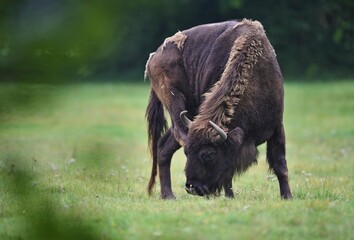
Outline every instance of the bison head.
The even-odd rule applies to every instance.
[[[188,136],[185,143],[184,150],[187,160],[185,171],[186,177],[187,179],[185,187],[186,191],[190,194],[202,196],[214,195],[218,195],[224,186],[226,192],[228,187],[231,188],[231,181],[236,169],[236,165],[238,152],[238,147],[241,143],[240,135],[242,137],[241,129],[237,128],[231,131],[227,135],[221,128],[211,121],[210,120],[207,127],[210,129],[200,129],[194,126],[193,122],[186,117],[186,111],[181,112],[181,119],[189,127]],[[204,133],[212,133],[216,135],[214,137]]]

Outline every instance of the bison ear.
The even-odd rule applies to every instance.
[[[244,132],[241,128],[237,127],[235,128],[231,131],[228,134],[229,139],[235,144],[240,145],[242,144],[244,137]]]
[[[188,128],[189,129],[192,123],[192,122],[186,115],[188,111],[185,110],[180,113],[180,118],[181,120]]]

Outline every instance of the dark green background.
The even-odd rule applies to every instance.
[[[261,21],[270,39],[276,50],[281,67],[286,78],[300,78],[308,80],[323,78],[350,78],[354,76],[354,2],[350,0],[298,0],[294,1],[258,0],[141,0],[119,1],[107,0],[103,1],[83,0],[0,0],[0,80],[15,81],[79,81],[97,79],[121,80],[123,75],[142,80],[144,65],[149,53],[155,51],[165,38],[178,31],[200,24],[235,19],[248,18]]]

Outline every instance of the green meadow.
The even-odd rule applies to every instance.
[[[285,108],[284,119],[287,141],[287,156],[290,184],[295,199],[288,201],[280,200],[278,183],[275,176],[269,172],[265,157],[265,145],[260,146],[258,164],[243,175],[234,179],[235,199],[228,199],[223,196],[208,199],[189,195],[184,190],[185,177],[183,171],[186,160],[181,150],[175,154],[172,164],[172,184],[177,201],[162,201],[159,196],[159,183],[152,197],[147,197],[146,188],[151,169],[151,162],[147,145],[146,123],[144,116],[149,94],[149,83],[91,83],[59,85],[0,84],[0,239],[213,239],[354,239],[354,81],[332,81],[328,82],[286,82],[285,87]]]

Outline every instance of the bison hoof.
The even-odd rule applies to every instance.
[[[173,193],[169,194],[162,194],[161,197],[163,200],[176,200],[176,198]]]
[[[291,200],[293,197],[291,193],[287,193],[285,194],[280,197],[284,200]]]
[[[234,198],[234,193],[232,192],[227,192],[226,194],[225,192],[225,197],[230,198],[230,199]]]

